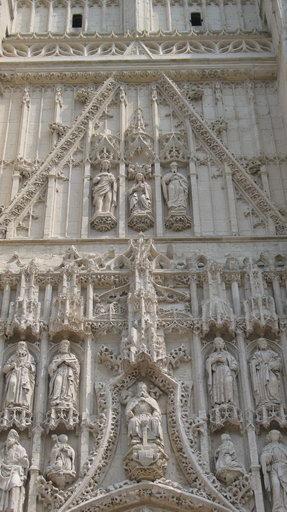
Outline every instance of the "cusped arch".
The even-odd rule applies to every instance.
[[[84,503],[80,503],[72,508],[67,509],[67,512],[103,512],[114,512],[118,511],[125,512],[134,512],[139,507],[151,507],[153,512],[162,512],[163,509],[166,512],[197,512],[201,510],[205,512],[226,512],[231,509],[219,504],[217,504],[206,498],[193,494],[182,488],[171,487],[168,483],[156,482],[144,482],[142,483],[134,483],[115,489],[104,495],[95,497],[90,499]]]
[[[126,363],[124,373],[99,388],[99,400],[104,406],[101,410],[104,414],[105,420],[102,425],[102,433],[98,434],[99,440],[98,445],[88,460],[81,480],[76,482],[74,492],[70,493],[70,498],[60,507],[60,512],[85,511],[92,511],[94,508],[89,508],[88,503],[94,503],[95,509],[99,511],[105,509],[102,504],[97,508],[100,499],[97,490],[105,475],[115,453],[120,430],[121,404],[122,393],[135,383],[141,379],[149,381],[164,392],[167,396],[167,407],[168,435],[177,460],[190,485],[194,488],[199,488],[202,496],[206,503],[212,503],[213,510],[218,504],[218,510],[235,512],[236,510],[224,493],[213,475],[207,475],[204,470],[204,466],[191,438],[187,436],[183,422],[184,415],[182,411],[183,391],[179,382],[163,371],[150,359],[149,355],[143,353],[136,363]],[[92,501],[88,498],[90,493],[96,497]]]

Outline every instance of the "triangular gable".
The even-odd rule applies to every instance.
[[[109,79],[108,78],[89,100],[87,106],[85,106],[82,112],[48,155],[39,167],[37,171],[31,176],[25,185],[4,210],[0,216],[0,232],[5,239],[7,228],[10,223],[22,216],[25,211],[29,208],[35,196],[45,185],[50,172],[56,169],[63,167],[68,160],[71,154],[84,135],[88,126],[90,120],[96,121],[100,119],[106,108],[110,102],[119,86],[118,82],[114,81],[113,74]]]
[[[226,165],[230,171],[232,175],[233,182],[242,195],[255,210],[260,217],[265,219],[265,221],[271,220],[274,224],[277,234],[283,234],[286,232],[287,222],[278,209],[254,181],[247,172],[242,165],[218,137],[214,131],[210,128],[206,122],[194,109],[181,92],[175,83],[163,73],[158,83],[161,94],[179,117],[189,121],[194,132],[221,167]]]

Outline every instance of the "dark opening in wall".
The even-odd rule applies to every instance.
[[[72,19],[72,28],[81,28],[82,26],[82,14],[73,14]]]
[[[201,12],[193,12],[191,13],[190,22],[192,26],[202,26],[202,21],[203,21],[201,17]]]

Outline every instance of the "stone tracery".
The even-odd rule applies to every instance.
[[[267,0],[251,1],[123,0],[21,0],[10,3],[10,14],[5,12],[6,1],[0,5],[0,57],[4,71],[0,75],[0,172],[1,184],[0,233],[3,238],[0,259],[0,446],[3,450],[0,475],[0,506],[17,502],[18,512],[62,512],[131,510],[136,512],[205,510],[215,512],[285,511],[286,485],[286,277],[285,238],[286,224],[284,177],[287,159],[283,148],[285,84],[276,89],[281,40],[286,40],[275,0],[271,16]],[[188,17],[197,10],[202,26],[193,27]],[[73,27],[73,15],[81,16],[82,27]],[[263,12],[273,32],[268,33]],[[267,429],[267,445],[262,448]]]

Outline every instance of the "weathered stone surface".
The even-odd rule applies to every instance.
[[[287,373],[286,139],[287,115],[286,42],[286,9],[280,0],[193,1],[187,0],[6,0],[0,4],[0,400],[0,509],[18,512],[161,512],[165,511],[256,512],[284,512],[287,508]]]

